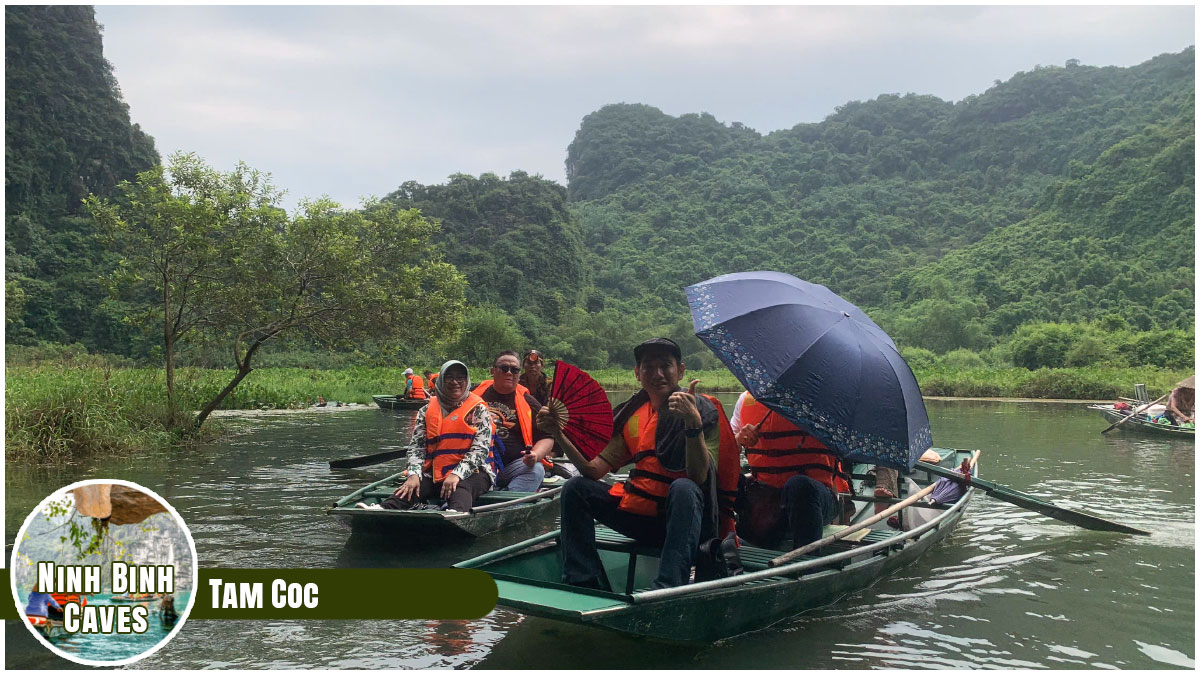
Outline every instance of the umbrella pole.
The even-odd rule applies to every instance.
[[[828,545],[866,528],[888,517],[919,500],[932,492],[936,485],[936,481],[913,495],[852,527],[848,527],[820,540],[811,543],[775,558],[769,562],[769,567],[777,567],[808,553]],[[973,470],[981,451],[976,450],[970,460],[970,466]]]

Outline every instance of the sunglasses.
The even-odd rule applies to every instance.
[[[519,374],[521,370],[520,366],[503,365],[501,366],[494,366],[492,367],[504,373],[513,374]]]

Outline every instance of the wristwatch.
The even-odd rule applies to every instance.
[[[695,428],[685,428],[684,433],[687,438],[694,438],[699,437],[702,431],[702,427]]]

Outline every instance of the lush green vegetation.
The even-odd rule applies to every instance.
[[[407,181],[383,200],[405,208],[415,208],[441,224],[440,251],[469,281],[467,299],[474,305],[491,305],[513,315],[520,324],[534,328],[553,321],[570,308],[579,305],[587,282],[581,232],[567,208],[566,189],[554,182],[516,170],[506,180],[489,173],[476,178],[465,174],[452,175],[445,185],[426,186]]]
[[[125,306],[106,301],[107,292],[100,278],[114,268],[115,255],[96,242],[96,227],[81,205],[87,194],[110,195],[118,183],[152,167],[159,159],[152,139],[132,123],[110,65],[103,56],[100,30],[90,6],[5,6],[5,246],[5,342],[29,343],[34,341],[81,342],[92,349],[133,354],[146,347],[137,329],[123,322]]]
[[[438,228],[414,210],[370,199],[359,210],[348,210],[326,198],[302,202],[293,216],[278,205],[281,195],[264,175],[241,164],[230,172],[216,171],[192,154],[173,154],[169,165],[138,174],[136,183],[122,182],[112,201],[89,195],[85,204],[120,257],[117,269],[110,276],[114,290],[158,298],[129,318],[150,329],[161,329],[168,408],[177,410],[174,372],[177,345],[192,337],[228,346],[236,372],[201,408],[194,421],[197,428],[252,371],[258,350],[285,334],[302,333],[314,342],[345,347],[364,339],[414,342],[440,329],[454,335],[462,312],[464,281],[452,266],[441,261],[428,247]]]
[[[570,195],[595,265],[590,310],[614,308],[626,319],[651,314],[663,318],[686,316],[682,287],[722,273],[760,269],[781,270],[825,285],[863,308],[901,344],[945,352],[960,348],[982,350],[1007,339],[1020,325],[1037,321],[1087,322],[1113,316],[1136,329],[1187,329],[1194,323],[1194,49],[1129,68],[1039,67],[953,105],[929,96],[885,95],[871,101],[846,103],[824,121],[762,136],[736,123],[727,127],[708,115],[669,116],[647,105],[609,105],[585,118],[567,155]]]
[[[92,453],[123,453],[162,448],[204,439],[175,432],[165,401],[165,382],[162,369],[114,367],[93,356],[67,352],[54,355],[43,352],[28,365],[8,366],[6,378],[6,458],[63,461]],[[1153,398],[1166,392],[1188,372],[1155,368],[1084,367],[1029,370],[1021,368],[979,365],[965,366],[953,355],[923,359],[921,354],[912,354],[916,375],[926,396],[1053,398],[1106,400],[1131,395],[1134,383],[1146,383]],[[223,403],[226,408],[247,410],[309,407],[320,394],[327,400],[371,404],[371,394],[396,393],[402,389],[402,367],[351,367],[328,370],[305,368],[262,368],[238,387]],[[198,410],[229,382],[234,370],[180,368],[176,377],[181,410]],[[701,379],[701,392],[741,392],[741,387],[726,369],[687,371],[687,377]],[[613,392],[632,391],[637,385],[631,369],[614,368],[589,371],[605,388]],[[489,378],[486,368],[471,368],[473,383]],[[437,367],[414,365],[415,370]]]

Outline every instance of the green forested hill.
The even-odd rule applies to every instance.
[[[487,303],[511,313],[531,314],[539,320],[555,322],[565,310],[582,302],[587,275],[579,227],[566,207],[566,189],[551,181],[516,170],[506,179],[487,173],[477,178],[463,174],[452,175],[447,184],[426,186],[409,181],[384,199],[408,208],[419,208],[424,216],[441,221],[441,240],[444,257],[469,279],[468,299],[474,304]]]
[[[5,6],[5,108],[6,338],[13,343],[37,339],[70,342],[79,341],[93,348],[113,349],[115,344],[128,341],[128,328],[121,324],[119,313],[100,306],[104,293],[98,278],[114,264],[92,239],[92,220],[84,215],[81,201],[89,192],[106,197],[116,184],[159,162],[152,139],[131,122],[110,64],[103,57],[100,29],[89,6]]]
[[[720,273],[772,268],[822,283],[867,309],[903,343],[943,351],[959,347],[980,348],[1034,320],[1089,320],[1113,313],[1141,329],[1191,326],[1193,319],[1194,48],[1133,67],[1038,67],[953,105],[929,96],[886,96],[842,106],[824,121],[763,135],[737,124],[726,127],[707,115],[668,116],[647,105],[610,105],[586,117],[568,151],[569,193],[595,267],[594,284],[607,305],[630,315],[664,309],[667,316],[687,316],[681,287]]]

